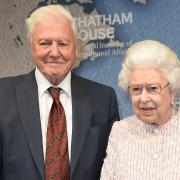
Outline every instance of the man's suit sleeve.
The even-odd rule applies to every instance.
[[[120,120],[121,116],[119,114],[118,106],[116,93],[115,92],[113,88],[112,93],[112,97],[111,112],[112,120],[113,122],[116,121]]]

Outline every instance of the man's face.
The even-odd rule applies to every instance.
[[[60,83],[66,76],[69,71],[71,70],[75,60],[76,56],[76,43],[72,28],[69,21],[63,16],[48,16],[50,17],[43,18],[37,23],[35,25],[34,29],[32,33],[31,43],[32,49],[32,56],[35,64],[38,68],[43,74],[52,84],[56,85]]]

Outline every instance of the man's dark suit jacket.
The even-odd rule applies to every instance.
[[[38,99],[38,91],[34,73],[34,70],[28,74],[15,77],[4,78],[0,79],[0,180],[44,180],[44,160],[42,142],[41,126]],[[111,88],[91,81],[77,76],[72,73],[72,96],[73,118],[71,161],[70,168],[71,180],[98,180],[99,178],[107,143],[108,137],[113,121],[118,120],[119,118],[118,108],[116,96],[114,90]]]

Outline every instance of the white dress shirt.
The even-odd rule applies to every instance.
[[[44,154],[44,158],[45,158],[46,150],[46,137],[48,121],[50,110],[53,102],[52,98],[47,89],[52,86],[53,86],[43,75],[38,69],[37,67],[35,71],[35,76],[37,83],[38,89],[39,105],[41,124],[42,134],[43,150]],[[60,100],[62,104],[65,111],[66,118],[67,124],[68,144],[69,158],[70,158],[71,153],[72,125],[72,105],[71,86],[71,72],[68,73],[68,74],[62,82],[57,86],[55,87],[58,87],[62,89],[60,92]]]

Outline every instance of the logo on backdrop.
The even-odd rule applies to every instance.
[[[132,40],[124,41],[122,42],[116,39],[116,30],[114,26],[118,25],[119,26],[129,25],[133,23],[133,14],[131,11],[125,12],[120,12],[105,14],[99,14],[93,1],[91,0],[86,0],[86,2],[82,0],[78,0],[79,3],[72,3],[72,4],[67,6],[67,7],[73,15],[74,18],[78,29],[78,37],[80,40],[80,48],[81,50],[80,61],[88,59],[91,60],[95,60],[99,57],[106,56],[111,56],[124,55],[128,47],[132,45]],[[88,2],[88,8],[90,9],[85,9],[87,8],[87,4]]]
[[[88,14],[77,17],[75,17],[75,21],[78,29],[78,37],[83,43],[83,53],[84,59],[88,58],[91,60],[95,60],[97,57],[102,56],[117,55],[124,54],[126,49],[126,48],[130,46],[132,42],[121,42],[115,39],[115,30],[114,25],[120,25],[129,24],[133,23],[133,16],[132,12],[130,12],[124,13],[126,12],[111,14],[98,14],[95,10],[94,14],[86,15]]]

